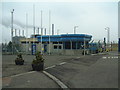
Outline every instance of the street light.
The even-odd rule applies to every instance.
[[[42,36],[43,32],[42,23],[42,10],[41,13],[41,55],[42,53]]]
[[[49,56],[50,54],[50,37],[51,25],[51,11],[49,9]]]
[[[14,8],[11,12],[11,36],[12,48],[12,55],[13,53],[13,18]]]
[[[74,34],[76,34],[76,28],[78,28],[78,26],[74,26]]]

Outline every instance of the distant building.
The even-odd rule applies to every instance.
[[[23,36],[14,36],[13,39],[13,43],[16,44],[20,44],[21,42],[20,41],[21,39],[25,39],[25,37]]]
[[[34,54],[37,51],[41,51],[41,49],[43,54],[48,54],[48,53],[52,54],[56,54],[71,55],[77,55],[82,54],[83,49],[87,49],[88,49],[89,45],[89,43],[92,37],[91,35],[81,34],[62,34],[60,35],[43,35],[42,38],[42,46],[41,43],[41,35],[32,35],[31,38],[26,38],[26,39],[24,38],[20,40],[21,42],[21,44],[23,48],[23,50],[22,48],[23,52],[26,52],[30,54]],[[85,45],[85,48],[84,47]]]

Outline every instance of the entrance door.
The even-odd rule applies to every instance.
[[[44,44],[44,52],[47,52],[47,44]]]
[[[32,44],[32,55],[35,55],[36,51],[36,45],[34,44]]]

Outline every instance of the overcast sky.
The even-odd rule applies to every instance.
[[[77,30],[76,28],[76,33],[80,34],[82,33],[94,36],[92,38],[92,39],[97,41],[100,40],[102,41],[105,36],[107,39],[107,31],[105,31],[105,28],[108,27],[110,28],[110,41],[114,41],[117,42],[118,40],[118,3],[116,2],[5,2],[3,3],[2,4],[2,21],[1,25],[2,25],[2,35],[3,42],[8,42],[11,38],[11,31],[10,27],[11,19],[11,12],[13,8],[14,10],[14,29],[26,30],[25,26],[26,22],[26,12],[28,15],[28,38],[32,33],[33,35],[33,3],[35,6],[35,25],[36,27],[40,27],[41,25],[41,9],[43,12],[43,28],[46,28],[47,30],[47,34],[49,34],[49,9],[51,12],[51,24],[55,24],[55,34],[57,34],[57,30],[59,30],[59,34],[66,34],[66,33],[70,34],[74,33],[73,28],[74,30],[74,26],[78,26]],[[18,33],[17,31],[17,35],[19,35]]]

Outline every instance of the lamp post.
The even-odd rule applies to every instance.
[[[78,28],[78,26],[74,26],[74,34],[76,34],[76,28]]]
[[[43,32],[42,23],[42,10],[41,13],[41,55],[42,53],[42,36]]]
[[[85,36],[84,39],[84,57],[85,55],[85,46],[86,48],[85,40]]]
[[[27,44],[30,44],[28,42],[30,41],[27,41],[28,33],[28,14],[26,12],[26,56],[27,54],[28,48]]]
[[[51,25],[51,11],[49,11],[49,56],[50,54],[50,37]]]
[[[11,37],[12,47],[12,51],[11,49],[13,55],[13,18],[14,8],[11,12]]]

